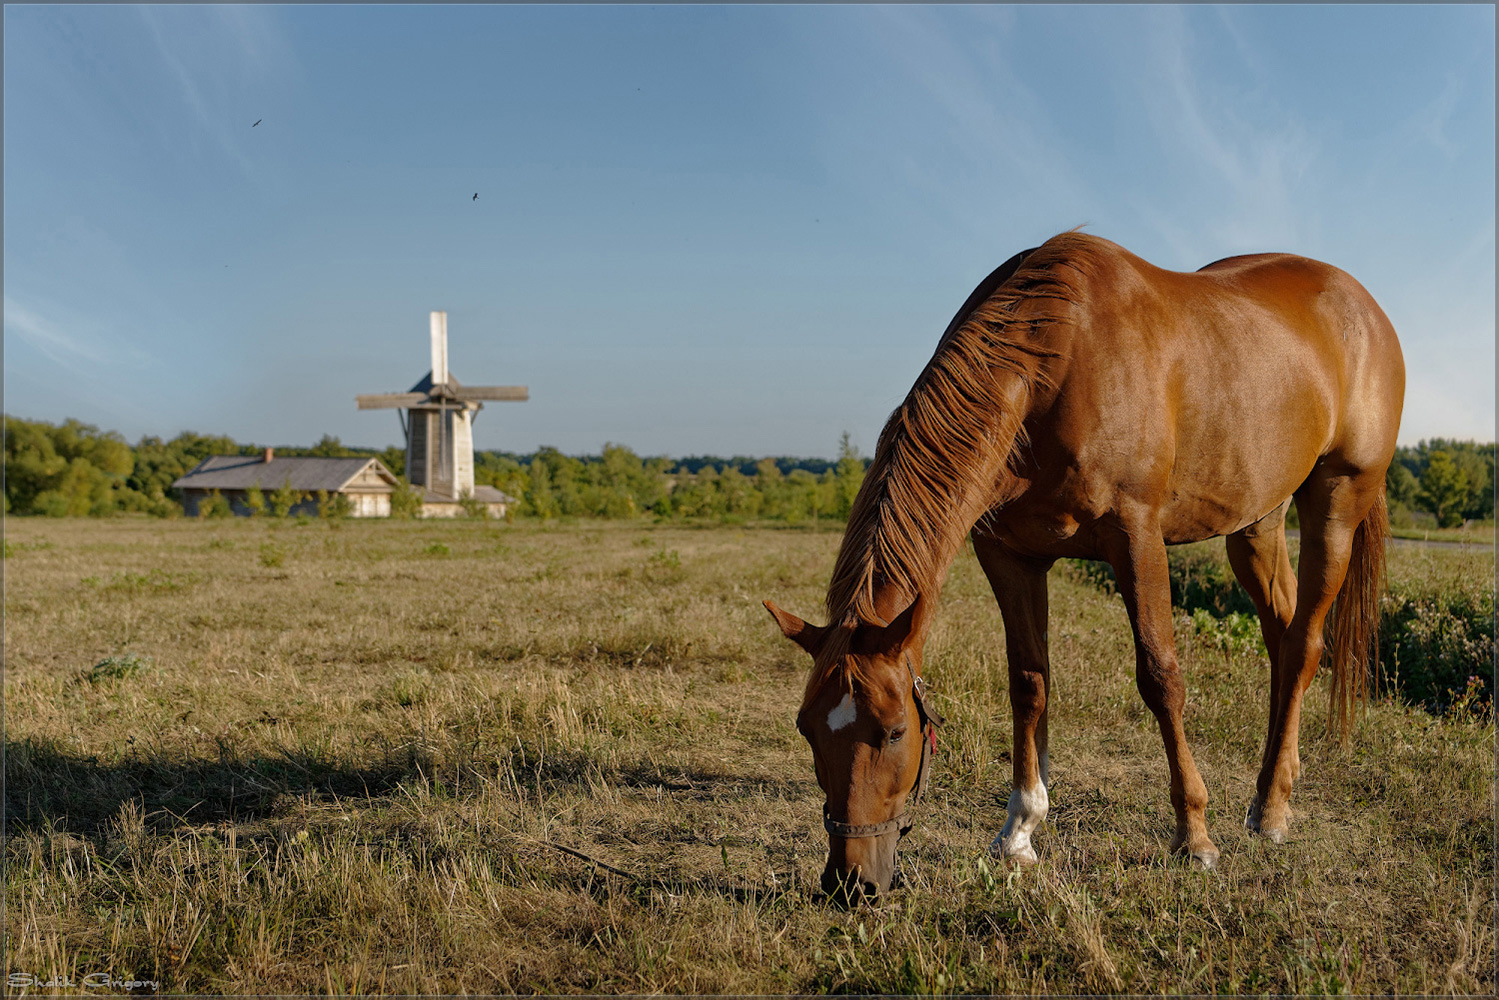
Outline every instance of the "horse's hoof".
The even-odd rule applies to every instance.
[[[1220,853],[1215,849],[1203,849],[1190,853],[1191,861],[1203,871],[1211,871],[1217,868]]]
[[[1287,831],[1281,827],[1276,827],[1257,831],[1263,836],[1275,844],[1280,845],[1284,844],[1287,838]]]
[[[1020,866],[1029,866],[1037,864],[1039,859],[1033,848],[1028,846],[1024,849],[1005,853],[1004,860],[1010,864]]]
[[[995,837],[989,848],[989,854],[993,857],[1006,863],[1020,865],[1033,865],[1038,863],[1038,857],[1033,847],[1027,840],[1017,844],[1012,840],[1009,844],[1000,837]]]
[[[1262,803],[1257,797],[1248,807],[1244,821],[1245,828],[1252,834],[1259,834],[1261,830]]]

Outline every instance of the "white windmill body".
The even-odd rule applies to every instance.
[[[424,490],[424,509],[427,514],[456,513],[459,500],[473,498],[494,505],[514,501],[490,486],[475,486],[472,423],[485,401],[527,401],[527,386],[462,386],[448,369],[447,318],[444,311],[433,311],[430,318],[431,371],[408,392],[357,395],[355,400],[359,409],[396,409],[405,411],[402,422],[406,443],[405,477],[414,486]]]

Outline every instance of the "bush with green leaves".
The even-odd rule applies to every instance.
[[[264,493],[257,483],[252,485],[247,489],[244,504],[248,511],[251,518],[262,516],[267,511],[267,503]]]
[[[319,489],[316,494],[318,515],[320,519],[336,522],[349,517],[353,511],[352,503],[347,495],[339,492],[330,493],[326,490]]]
[[[1492,706],[1494,693],[1495,603],[1493,589],[1468,585],[1455,578],[1444,581],[1434,590],[1404,584],[1392,585],[1382,602],[1379,632],[1381,685],[1406,700],[1444,711],[1465,697]]]
[[[483,501],[474,497],[470,492],[464,491],[457,500],[466,517],[474,519],[487,519],[489,515],[488,505]]]
[[[197,509],[197,517],[202,520],[232,517],[233,513],[232,507],[228,499],[224,497],[218,489],[213,489],[207,496],[200,498]]]
[[[404,476],[397,476],[397,484],[390,497],[390,516],[395,519],[408,519],[420,517],[422,510],[422,496],[420,491],[411,485]]]
[[[1247,595],[1239,585],[1225,556],[1205,543],[1168,547],[1167,554],[1172,606],[1190,612],[1203,611],[1218,619],[1233,614],[1256,616],[1256,610]],[[1070,574],[1111,593],[1117,590],[1113,569],[1107,562],[1088,560],[1071,560]]]
[[[289,473],[282,486],[273,491],[269,499],[273,515],[279,519],[286,519],[294,507],[305,499],[305,494],[291,487]]]
[[[80,679],[94,685],[110,681],[118,681],[130,677],[151,666],[153,662],[150,657],[134,653],[125,653],[107,657],[82,672]]]

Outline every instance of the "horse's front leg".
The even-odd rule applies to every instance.
[[[1214,868],[1220,853],[1208,835],[1205,819],[1207,793],[1187,743],[1183,724],[1184,688],[1174,646],[1169,579],[1165,545],[1154,517],[1141,518],[1109,543],[1109,556],[1132,626],[1135,641],[1137,687],[1147,707],[1157,719],[1167,754],[1176,827],[1172,845],[1173,853],[1187,853],[1205,868]]]
[[[975,551],[996,596],[1005,625],[1010,699],[1013,719],[1013,789],[1008,801],[1006,823],[989,848],[992,855],[1023,863],[1033,863],[1038,859],[1031,840],[1048,812],[1047,705],[1050,672],[1047,645],[1047,572],[1051,563],[1021,559],[998,543],[974,536]]]

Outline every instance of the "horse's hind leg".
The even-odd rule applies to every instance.
[[[1213,868],[1220,854],[1207,832],[1205,817],[1207,792],[1186,740],[1183,722],[1184,688],[1174,646],[1168,566],[1165,547],[1156,518],[1141,516],[1136,523],[1125,524],[1124,533],[1108,542],[1109,558],[1132,625],[1135,640],[1137,689],[1158,723],[1167,754],[1176,827],[1171,849],[1175,853],[1187,853],[1205,868]]]
[[[1012,768],[1014,784],[1008,803],[1006,824],[989,848],[993,855],[1030,864],[1038,860],[1031,839],[1048,812],[1047,703],[1049,684],[1049,663],[1047,645],[1047,572],[1051,563],[1023,560],[995,542],[974,535],[975,552],[995,594],[1004,621],[1013,730]]]
[[[1281,843],[1287,834],[1290,795],[1299,767],[1299,723],[1304,694],[1316,674],[1324,649],[1324,624],[1343,583],[1353,550],[1356,531],[1378,497],[1383,481],[1383,468],[1376,473],[1339,473],[1320,466],[1296,493],[1301,525],[1301,541],[1296,604],[1293,617],[1282,638],[1276,667],[1279,677],[1278,697],[1270,721],[1256,794],[1246,819],[1246,827]]]
[[[1269,718],[1275,719],[1280,711],[1281,673],[1279,666],[1281,641],[1292,620],[1296,605],[1296,581],[1285,538],[1285,520],[1289,499],[1265,517],[1226,538],[1227,555],[1236,577],[1252,601],[1257,611],[1270,665]],[[1293,758],[1293,778],[1299,777],[1299,759]]]

